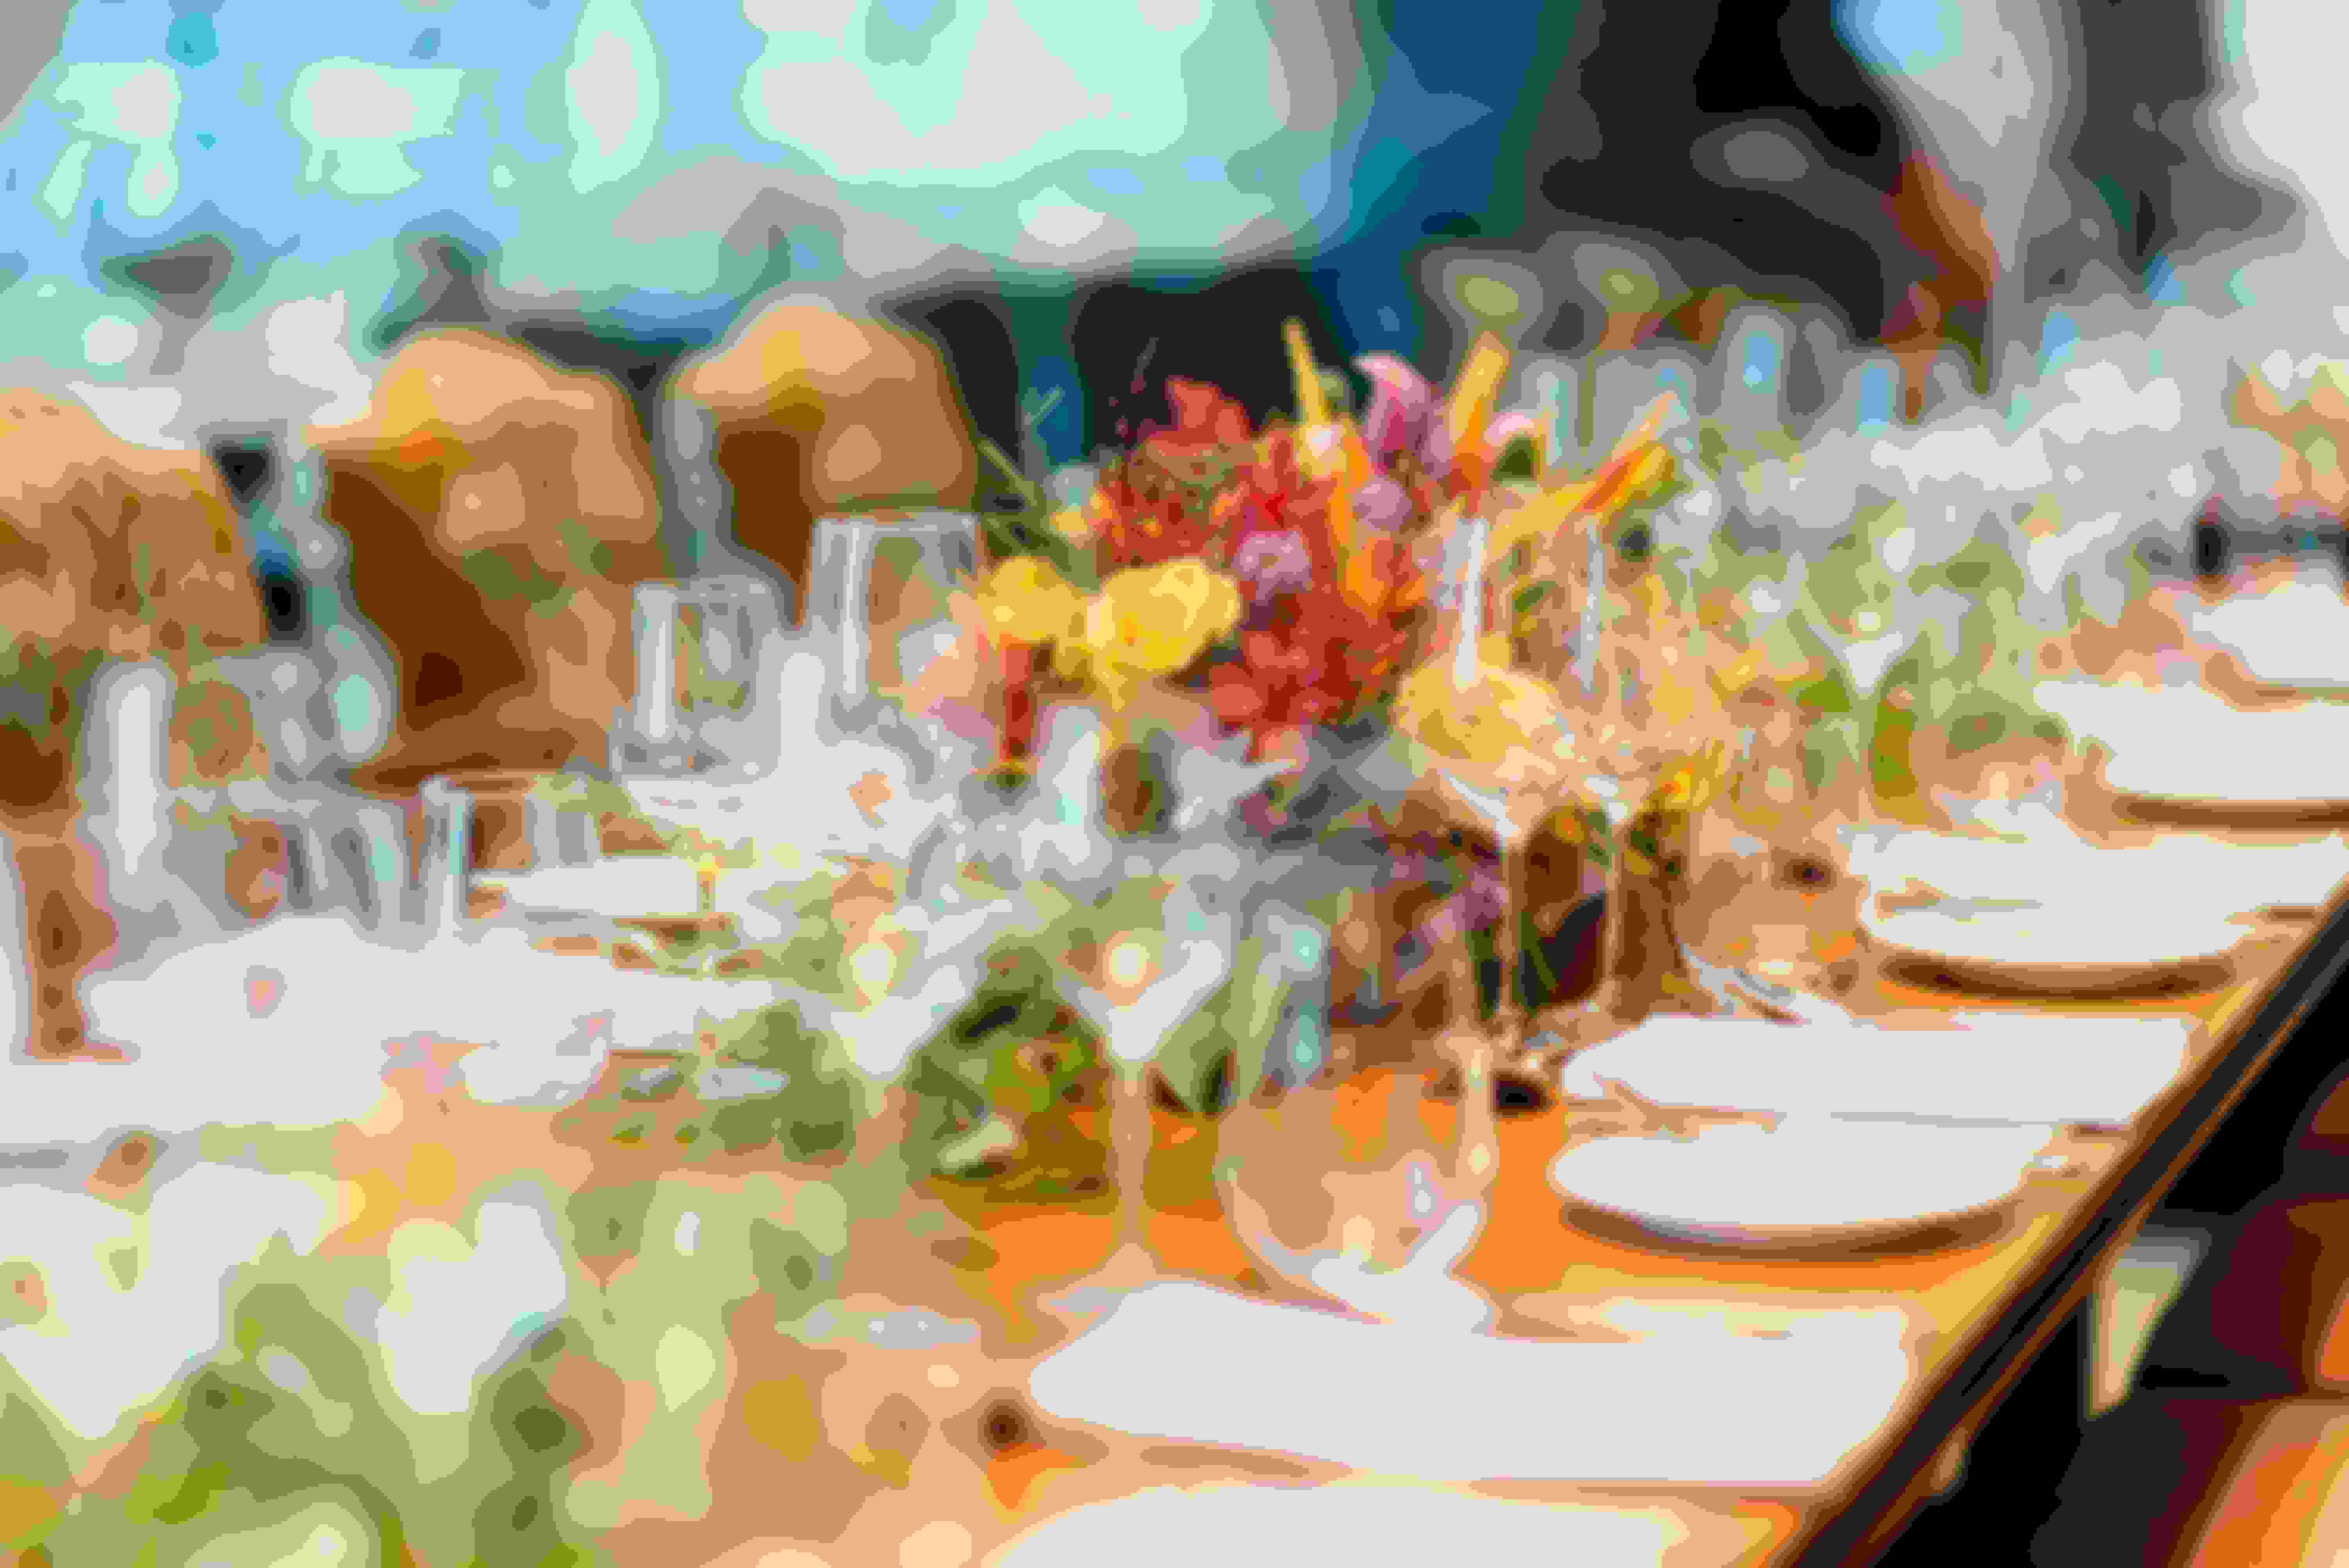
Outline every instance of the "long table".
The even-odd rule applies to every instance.
[[[1689,1252],[1590,1225],[1564,1212],[1546,1176],[1554,1155],[1595,1130],[1586,1112],[1555,1103],[1502,1119],[1500,1167],[1484,1230],[1455,1272],[1501,1305],[1505,1334],[1568,1338],[1593,1331],[1609,1307],[1751,1325],[1841,1306],[1897,1308],[1912,1324],[1912,1374],[1898,1411],[1819,1488],[1801,1495],[1486,1482],[1482,1493],[1659,1513],[1671,1523],[1671,1565],[1868,1562],[1956,1473],[1951,1460],[2028,1365],[2075,1315],[2167,1187],[2292,1042],[2293,1029],[2349,958],[2349,895],[2341,895],[2312,923],[2271,926],[2247,945],[2228,984],[2127,1007],[2173,1013],[2204,1024],[2188,1069],[2127,1134],[2074,1140],[2070,1171],[2034,1178],[1999,1227],[1927,1252],[1855,1257],[1745,1257]],[[1109,1111],[1096,1101],[1039,1118],[1026,1159],[981,1181],[929,1185],[968,1233],[945,1239],[887,1212],[852,1220],[833,1305],[840,1323],[914,1320],[951,1333],[844,1333],[810,1344],[746,1315],[728,1326],[730,1383],[706,1432],[709,1502],[698,1518],[621,1515],[601,1541],[616,1563],[751,1562],[794,1550],[832,1564],[918,1558],[911,1529],[958,1568],[1065,1510],[1154,1486],[1226,1480],[1330,1485],[1372,1480],[1292,1455],[1159,1441],[1045,1419],[1025,1395],[1030,1375],[1070,1337],[1058,1296],[1112,1256],[1118,1221],[1099,1165]],[[469,1202],[521,1170],[571,1193],[647,1181],[717,1192],[790,1191],[833,1180],[831,1167],[777,1167],[771,1153],[684,1165],[670,1130],[694,1113],[688,1099],[629,1102],[636,1136],[617,1143],[594,1123],[610,1095],[559,1111],[478,1104],[449,1085],[461,1050],[415,1047],[388,1071],[383,1105],[332,1135],[328,1162],[344,1197],[321,1253],[380,1253],[411,1220],[465,1225]],[[1154,1111],[1143,1233],[1160,1273],[1261,1297],[1281,1294],[1237,1236],[1212,1179],[1226,1124],[1162,1105]],[[1369,1038],[1339,1042],[1359,1067],[1326,1103],[1360,1134],[1409,1117],[1437,1144],[1452,1139],[1459,1110]],[[1942,996],[1869,971],[1856,1002],[1923,1011],[2030,1006],[2096,1015],[2124,1004],[2032,1004]],[[598,1465],[616,1463],[639,1417],[582,1394]],[[798,1485],[778,1488],[751,1481],[780,1450]],[[615,1058],[605,1088],[648,1063]]]

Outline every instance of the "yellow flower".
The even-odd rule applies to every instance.
[[[1084,508],[1072,506],[1061,509],[1052,514],[1050,521],[1055,531],[1063,538],[1074,543],[1087,543],[1094,537],[1095,522]]]
[[[1133,682],[1172,676],[1187,667],[1216,642],[1230,634],[1241,619],[1241,597],[1236,582],[1195,560],[1183,560],[1154,567],[1132,569],[1112,574],[1085,609],[1080,640],[1094,677],[1115,703],[1122,703]]]
[[[1554,695],[1536,678],[1505,667],[1484,666],[1467,686],[1456,686],[1448,659],[1422,665],[1403,680],[1397,694],[1396,722],[1403,733],[1432,753],[1488,769],[1500,768],[1514,757],[1535,760],[1555,750],[1563,738],[1558,728],[1559,708]]]
[[[1039,558],[1022,556],[1000,563],[987,578],[978,594],[979,613],[990,634],[1004,641],[1040,645],[1071,636],[1083,614],[1084,602],[1078,591]]]
[[[1701,809],[1709,803],[1727,772],[1728,748],[1716,742],[1684,762],[1664,779],[1656,793],[1657,803],[1667,808],[1692,810]]]
[[[1674,473],[1677,465],[1671,452],[1661,444],[1653,444],[1634,462],[1620,494],[1626,501],[1643,497],[1665,481]]]

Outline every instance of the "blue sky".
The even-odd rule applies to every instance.
[[[1269,9],[1241,0],[1147,0],[1106,9],[1081,0],[78,0],[59,58],[36,83],[5,134],[5,251],[16,256],[0,306],[18,362],[47,359],[102,381],[136,379],[145,360],[109,325],[94,361],[82,347],[94,321],[150,332],[140,302],[92,291],[97,255],[190,233],[215,209],[245,248],[279,256],[246,312],[342,291],[357,323],[398,284],[394,236],[445,216],[496,245],[500,283],[605,306],[723,296],[743,270],[717,239],[763,186],[809,218],[789,233],[811,281],[920,273],[942,246],[988,269],[1094,270],[1129,258],[1206,264],[1349,230],[1346,197],[1368,105],[1429,145],[1479,119],[1484,106],[1420,89],[1408,72],[1370,93],[1364,44],[1300,6]]]

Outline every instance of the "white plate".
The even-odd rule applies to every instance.
[[[1593,1568],[1658,1564],[1684,1532],[1664,1511],[1550,1506],[1378,1482],[1309,1488],[1227,1484],[1190,1490],[1164,1487],[1079,1508],[1049,1520],[984,1559],[987,1568],[1092,1568],[1115,1563],[1139,1568],[1213,1562],[1226,1568],[1318,1562],[1370,1568],[1411,1568],[1454,1560],[1468,1550],[1478,1562],[1493,1564],[1575,1564]]]
[[[1549,1180],[1561,1195],[1670,1237],[1713,1243],[1831,1245],[1909,1233],[1989,1210],[2014,1197],[2055,1130],[2053,1127],[1950,1127],[1920,1122],[1786,1118],[1775,1130],[1755,1125],[1714,1126],[1692,1138],[1606,1137],[1568,1149],[1551,1163]]]
[[[2188,722],[2157,725],[2138,718],[2110,731],[2104,781],[2118,793],[2164,800],[2253,805],[2328,805],[2349,801],[2349,707],[2332,705],[2240,711],[2216,701],[2198,715],[2178,710]]]
[[[2252,844],[2190,833],[2167,836],[2146,844],[2107,849],[2068,834],[2020,840],[1983,839],[1944,833],[1903,831],[1854,837],[1849,869],[1881,891],[1896,891],[1911,881],[1951,897],[2053,902],[2079,888],[2142,890],[2155,898],[2189,894],[2204,908],[2237,914],[2273,907],[2322,905],[2349,877],[2349,841],[2336,836],[2301,844]]]
[[[615,919],[690,914],[699,907],[696,867],[683,860],[666,856],[619,857],[587,866],[556,866],[523,872],[476,875],[476,886],[502,893],[509,908],[535,913],[585,914]]]
[[[1877,947],[1900,956],[2001,973],[2016,980],[2052,986],[2100,985],[2220,960],[2248,938],[2251,930],[2226,913],[2188,903],[2192,892],[2181,890],[2175,904],[2122,892],[2087,893],[2016,908],[1967,907],[1953,900],[1924,908],[1887,912],[1873,895],[1862,910],[1861,927]]]
[[[1953,1015],[1951,1029],[1893,1029],[1869,1026],[1793,1027],[1735,1019],[1656,1018],[1573,1057],[1564,1067],[1560,1087],[1570,1098],[1608,1099],[1611,1082],[1658,1106],[1796,1115],[1890,1116],[1951,1121],[2127,1126],[2174,1081],[2189,1059],[2195,1025],[2185,1018],[2138,1016],[2078,1018],[2031,1011]]]
[[[2272,686],[2320,689],[2349,686],[2349,609],[2336,586],[2294,582],[2264,593],[2232,599],[2192,614],[2191,628],[2199,636],[2232,653],[2251,677]]]

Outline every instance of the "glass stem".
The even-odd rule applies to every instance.
[[[887,1084],[859,1079],[858,1118],[854,1128],[846,1187],[855,1208],[865,1212],[893,1212],[902,1204],[905,1190],[918,1178],[908,1144],[912,1130],[906,1106]]]
[[[1685,852],[1689,816],[1682,810],[1658,806],[1641,810],[1619,830],[1609,869],[1599,1004],[1605,1013],[1629,1023],[1651,1015],[1686,988],[1674,983],[1686,978],[1674,918],[1679,871]]]
[[[1461,1132],[1457,1173],[1479,1186],[1490,1181],[1496,1171],[1498,1160],[1497,1120],[1493,1090],[1493,1073],[1496,1052],[1493,1037],[1479,1029],[1468,1039],[1460,1064],[1462,1080]]]
[[[1119,1246],[1143,1245],[1144,1179],[1152,1141],[1152,1129],[1146,1083],[1146,1066],[1119,1063],[1113,1073],[1111,1128],[1112,1174],[1118,1202],[1117,1243]]]
[[[1526,906],[1525,882],[1526,845],[1522,838],[1512,836],[1502,843],[1505,889],[1503,919],[1497,944],[1500,974],[1495,1006],[1495,1021],[1504,1047],[1513,1052],[1522,1042],[1526,1012],[1521,1001],[1522,923]]]

